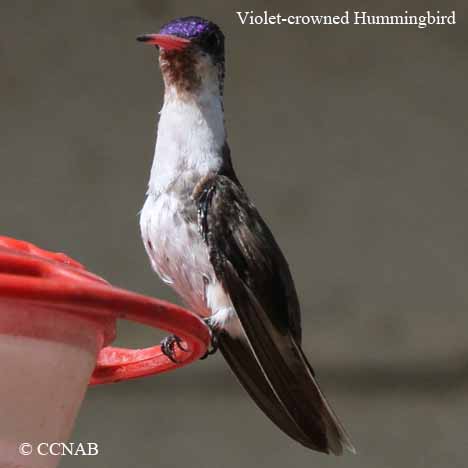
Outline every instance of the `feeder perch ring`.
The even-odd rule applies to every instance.
[[[87,271],[81,264],[61,253],[55,253],[43,250],[27,242],[0,236],[0,303],[17,304],[26,304],[47,313],[62,312],[82,317],[95,323],[100,330],[102,347],[98,355],[96,366],[90,380],[90,385],[109,383],[157,374],[187,365],[203,356],[210,344],[210,331],[203,321],[191,312],[173,304],[112,286],[105,280]],[[178,336],[183,340],[185,352],[175,347],[175,357],[178,362],[174,363],[163,354],[159,345],[141,349],[129,349],[108,346],[115,337],[115,325],[117,319],[124,319],[167,331]]]

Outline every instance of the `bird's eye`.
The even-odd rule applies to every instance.
[[[206,46],[208,50],[213,51],[219,49],[220,45],[220,40],[217,34],[216,33],[212,33],[207,36],[207,37],[205,41]]]

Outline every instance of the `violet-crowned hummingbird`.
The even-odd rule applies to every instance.
[[[159,33],[139,36],[138,40],[159,48],[159,62],[165,85],[164,102],[160,115],[155,152],[146,200],[140,218],[142,239],[153,268],[163,281],[171,285],[190,309],[206,320],[212,331],[213,340],[240,381],[253,399],[272,421],[291,437],[305,446],[321,452],[341,454],[344,448],[355,453],[352,443],[319,387],[314,372],[301,348],[301,326],[299,302],[288,265],[270,230],[246,194],[233,169],[226,135],[223,108],[223,88],[225,65],[223,32],[214,23],[198,17],[187,17],[174,20],[163,26]],[[174,345],[182,346],[178,337],[168,337],[161,345],[168,358],[174,359]]]

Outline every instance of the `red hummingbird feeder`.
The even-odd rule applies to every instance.
[[[207,350],[210,340],[210,332],[205,323],[192,313],[173,304],[114,287],[103,279],[87,271],[82,265],[63,254],[48,252],[26,242],[0,236],[0,352],[2,377],[0,383],[0,467],[31,467],[52,468],[58,464],[60,457],[49,455],[43,456],[36,448],[41,444],[67,441],[88,385],[109,383],[157,374],[186,365],[200,358]],[[115,338],[117,319],[129,320],[167,331],[183,339],[185,352],[175,347],[177,363],[172,362],[162,352],[159,345],[143,349],[118,348],[109,346]],[[21,450],[23,443],[27,443],[28,451]]]

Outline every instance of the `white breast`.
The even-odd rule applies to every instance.
[[[225,142],[225,132],[222,105],[219,95],[215,95],[210,92],[202,92],[190,99],[178,97],[174,90],[170,88],[166,90],[164,105],[161,111],[154,158],[149,185],[149,192],[159,193],[169,189],[174,180],[187,174],[192,175],[197,174],[202,177],[212,171],[218,170],[222,163],[222,149]]]
[[[218,171],[224,161],[222,149],[225,142],[225,135],[222,106],[219,96],[207,91],[201,93],[193,99],[180,99],[170,87],[165,93],[165,103],[161,112],[156,147],[147,196],[140,218],[141,232],[145,247],[154,269],[163,280],[174,288],[191,310],[203,317],[213,316],[215,324],[230,331],[235,335],[240,334],[240,326],[230,300],[216,279],[209,257],[208,249],[199,232],[197,220],[197,209],[192,194],[196,184],[210,173]]]

